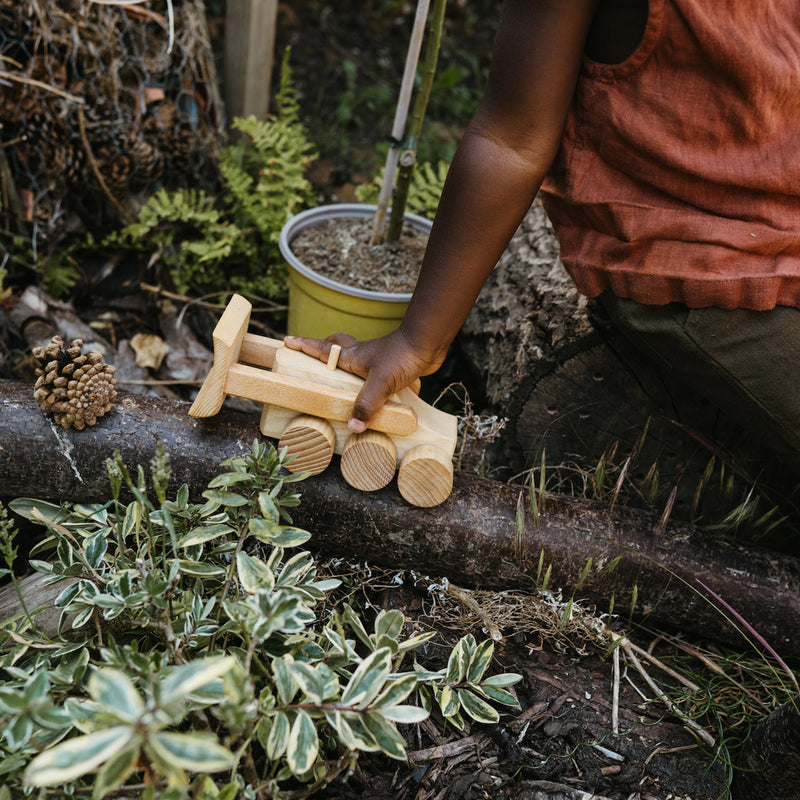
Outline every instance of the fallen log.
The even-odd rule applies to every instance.
[[[649,625],[678,630],[725,642],[743,644],[740,632],[703,591],[704,584],[735,608],[784,657],[800,657],[800,560],[729,540],[713,539],[682,523],[660,526],[656,517],[635,509],[606,507],[566,496],[549,495],[533,514],[524,489],[465,474],[457,474],[452,495],[440,506],[431,509],[412,507],[403,502],[394,483],[379,492],[365,493],[349,487],[339,473],[336,459],[326,472],[301,484],[302,502],[293,514],[295,523],[313,532],[312,546],[321,554],[343,555],[400,570],[412,569],[466,586],[502,589],[534,589],[550,569],[550,586],[595,604],[602,613],[613,602],[615,612]],[[147,464],[161,441],[171,458],[174,491],[185,482],[197,499],[224,459],[244,451],[259,434],[257,415],[225,410],[208,420],[188,417],[188,403],[123,394],[117,407],[92,428],[80,432],[61,429],[39,411],[28,385],[0,380],[0,499],[21,496],[76,502],[104,501],[109,495],[104,461],[118,449],[127,465]]]

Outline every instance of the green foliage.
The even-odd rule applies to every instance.
[[[304,173],[315,153],[301,122],[286,54],[283,64],[280,86],[276,94],[276,114],[265,120],[250,117],[233,120],[233,128],[243,134],[240,139],[221,153],[219,163],[223,191],[213,199],[200,190],[184,189],[170,192],[162,190],[148,200],[133,223],[107,237],[105,245],[151,252],[150,262],[165,268],[173,286],[181,293],[193,288],[202,291],[229,289],[276,298],[286,294],[286,268],[278,250],[278,238],[283,224],[312,199],[310,184]]]
[[[107,463],[112,498],[104,504],[54,504],[23,498],[11,502],[13,511],[47,528],[47,537],[32,554],[31,567],[64,587],[54,604],[62,613],[59,638],[49,640],[26,613],[0,626],[0,780],[14,792],[49,786],[48,797],[91,792],[93,798],[128,795],[133,786],[146,785],[142,799],[278,797],[288,785],[305,782],[304,797],[320,789],[351,765],[358,751],[379,751],[397,760],[405,757],[404,740],[396,726],[424,720],[435,700],[448,720],[461,727],[465,715],[484,723],[499,718],[489,701],[515,706],[517,700],[504,688],[520,679],[515,675],[486,676],[494,646],[467,635],[454,649],[446,668],[428,672],[417,664],[403,671],[403,661],[435,634],[427,633],[403,640],[404,616],[398,611],[381,611],[370,624],[348,605],[339,611],[329,595],[340,581],[320,579],[311,554],[298,549],[310,536],[292,523],[291,510],[300,500],[295,484],[305,476],[285,472],[285,454],[256,441],[249,452],[225,462],[198,504],[190,502],[185,484],[169,499],[169,458],[160,448],[151,463],[149,483],[142,467],[132,474],[117,455]],[[7,562],[13,562],[10,522],[0,508],[0,539]]]
[[[448,162],[440,161],[436,165],[426,162],[418,164],[414,172],[410,186],[406,210],[432,219],[435,214],[449,167]],[[356,192],[358,199],[365,203],[376,203],[383,178],[383,169],[380,174],[370,183],[357,187]]]
[[[359,126],[370,123],[376,119],[387,116],[395,99],[392,90],[385,83],[377,82],[364,75],[360,75],[357,65],[349,59],[344,59],[340,65],[345,83],[344,88],[339,95],[339,99],[335,111],[336,122],[343,126]]]
[[[5,300],[9,298],[12,292],[11,287],[4,287],[4,282],[8,274],[7,268],[4,266],[0,266],[0,303],[4,302]]]

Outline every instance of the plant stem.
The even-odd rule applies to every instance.
[[[417,9],[410,42],[391,136],[394,142],[398,143],[403,137],[421,47],[430,0],[418,0]],[[372,245],[380,243],[383,237],[383,229],[399,154],[399,147],[391,146],[388,153],[373,228]]]
[[[422,81],[416,97],[408,134],[409,146],[401,154],[399,160],[400,167],[393,195],[391,212],[386,241],[390,243],[398,241],[402,231],[404,216],[411,182],[416,165],[416,152],[417,142],[420,136],[438,61],[446,6],[446,0],[434,0],[434,4],[431,19],[428,43],[422,70]]]

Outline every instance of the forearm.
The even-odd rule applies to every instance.
[[[548,155],[532,160],[479,130],[470,129],[462,140],[458,153],[452,164],[431,233],[416,289],[402,325],[403,332],[421,350],[445,351],[465,320],[483,285],[531,204],[549,164]]]
[[[597,0],[506,0],[496,42],[489,82],[482,104],[459,146],[444,189],[415,292],[400,331],[422,352],[443,354],[465,320],[484,283],[531,204],[559,146],[567,111],[577,81],[583,47]]]

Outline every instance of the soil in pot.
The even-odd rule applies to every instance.
[[[406,225],[398,241],[390,244],[371,245],[372,219],[330,219],[305,228],[292,240],[292,249],[297,257],[312,270],[339,283],[371,291],[393,293],[411,293],[414,289],[428,236]]]

